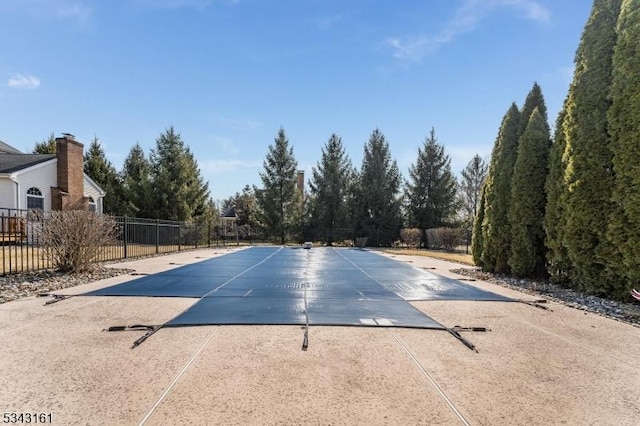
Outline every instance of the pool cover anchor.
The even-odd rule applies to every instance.
[[[45,302],[44,306],[47,306],[73,297],[75,295],[63,295],[44,293],[46,294],[39,294],[38,297],[43,297],[50,296],[54,299]]]
[[[474,344],[462,336],[459,332],[463,331],[482,332],[491,331],[485,327],[465,327],[455,326],[450,328],[446,328],[444,329],[457,339],[463,343],[466,347],[475,352],[480,353],[477,349]]]
[[[531,300],[533,301],[525,300],[515,300],[518,302],[529,305],[534,307],[552,312],[554,311],[548,307],[541,304],[547,304],[547,300],[543,299],[539,299],[537,300]]]
[[[164,326],[162,325],[137,325],[125,326],[113,326],[103,330],[108,332],[123,331],[132,331],[147,330],[145,334],[133,342],[131,349],[134,349],[141,344],[158,331]]]

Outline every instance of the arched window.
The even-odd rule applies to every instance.
[[[32,187],[27,190],[27,209],[35,209],[44,210],[44,197],[39,189],[35,187]]]
[[[92,212],[96,212],[97,210],[97,206],[95,201],[93,197],[89,197],[89,211]]]

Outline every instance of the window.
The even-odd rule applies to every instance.
[[[89,211],[92,212],[96,212],[97,210],[96,202],[95,201],[93,197],[89,197]]]
[[[35,187],[32,187],[27,190],[27,209],[35,209],[44,210],[44,197],[39,189]]]

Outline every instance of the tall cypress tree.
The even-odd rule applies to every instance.
[[[330,229],[345,226],[347,222],[347,201],[350,175],[352,168],[350,160],[346,154],[339,136],[333,133],[322,150],[322,158],[312,170],[312,178],[310,182],[310,191],[312,199],[311,214],[316,226]],[[333,234],[329,232],[327,236],[327,245],[332,245],[333,239]]]
[[[529,121],[534,110],[537,109],[541,115],[548,129],[549,129],[548,123],[546,103],[545,103],[541,88],[535,81],[532,88],[528,93],[522,108],[521,113],[520,132],[519,130],[520,137],[524,133],[529,124]]]
[[[613,58],[613,81],[611,89],[611,106],[608,112],[608,121],[610,125],[612,161],[615,178],[612,195],[613,207],[607,235],[610,243],[609,260],[607,267],[609,274],[615,278],[614,294],[621,297],[640,282],[640,100],[640,16],[640,0],[624,0],[622,6],[617,26],[618,37]]]
[[[125,202],[122,184],[120,177],[112,163],[107,159],[105,153],[100,144],[99,139],[95,137],[84,156],[84,172],[106,192],[105,196],[103,200],[103,212],[115,215],[121,215],[125,214]]]
[[[208,210],[209,193],[208,184],[204,182],[195,158],[183,141],[180,134],[170,127],[156,139],[156,148],[151,151],[150,159],[153,188],[152,188],[154,203],[152,211],[154,218],[170,220],[188,221],[204,215]]]
[[[423,241],[427,229],[440,227],[450,223],[456,209],[456,181],[451,171],[450,160],[444,151],[444,147],[437,143],[434,129],[432,128],[428,137],[426,137],[422,148],[419,148],[416,163],[410,166],[409,175],[410,179],[406,184],[406,197],[410,226],[417,227],[423,231]]]
[[[613,65],[612,57],[616,39],[615,27],[620,10],[621,0],[595,0],[576,55],[574,77],[568,97],[565,120],[563,124],[566,141],[564,156],[567,164],[565,177],[568,187],[566,210],[567,218],[563,236],[563,242],[573,265],[572,281],[579,289],[606,295],[615,283],[608,275],[606,268],[606,226],[612,209],[611,190],[613,186],[611,142],[607,120],[607,111],[611,105],[610,90]]]
[[[485,206],[482,227],[482,265],[485,270],[500,273],[510,273],[510,268],[508,262],[510,255],[510,241],[511,235],[508,217],[508,211],[511,200],[511,180],[516,159],[520,128],[520,113],[514,102],[505,115],[503,119],[499,133],[493,149],[488,178],[485,189]]]
[[[299,195],[296,190],[297,178],[297,162],[293,154],[293,148],[289,146],[289,142],[284,129],[280,128],[273,145],[269,145],[269,150],[263,164],[264,170],[260,175],[263,185],[261,190],[255,190],[257,203],[260,209],[260,220],[270,234],[279,240],[280,244],[285,244],[287,232],[297,220],[297,215],[300,205]]]
[[[568,256],[567,250],[563,243],[563,233],[565,228],[566,214],[566,200],[568,192],[568,187],[565,181],[566,163],[563,157],[566,145],[566,140],[563,125],[566,115],[566,99],[565,104],[559,114],[556,122],[554,140],[550,150],[548,165],[549,170],[545,186],[547,197],[547,203],[545,213],[545,245],[547,249],[547,271],[552,282],[568,284],[571,273],[571,262]]]
[[[544,187],[547,175],[547,163],[550,145],[550,139],[548,124],[539,109],[535,108],[530,116],[529,123],[519,142],[511,186],[511,202],[508,213],[511,235],[511,247],[510,256],[508,260],[512,273],[518,276],[530,276],[543,274],[545,269],[544,229],[543,225],[546,199]]]
[[[357,200],[358,212],[356,218],[358,229],[389,230],[399,230],[402,224],[399,193],[401,180],[400,173],[396,161],[392,159],[388,143],[379,129],[375,129],[372,133],[364,148],[364,153],[361,170],[359,175]]]

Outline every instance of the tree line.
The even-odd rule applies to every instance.
[[[473,254],[475,262],[485,270],[520,276],[549,276],[551,280],[588,293],[623,298],[640,280],[640,123],[637,116],[640,109],[640,58],[636,50],[640,43],[640,0],[595,0],[576,53],[574,76],[551,138],[542,91],[536,83],[520,110],[514,103],[504,116],[493,150],[486,182],[482,190],[480,206],[474,223]]]
[[[321,149],[321,158],[313,168],[308,183],[309,192],[303,193],[297,189],[297,161],[285,130],[281,128],[268,149],[260,175],[262,187],[248,186],[223,202],[223,210],[233,208],[238,218],[238,225],[254,229],[261,229],[274,240],[283,243],[289,237],[304,230],[323,230],[350,229],[353,237],[384,231],[384,236],[377,240],[377,244],[390,244],[400,237],[400,230],[405,227],[421,229],[423,246],[428,244],[426,229],[442,227],[451,227],[471,229],[487,167],[483,159],[478,154],[467,164],[459,183],[452,172],[449,157],[437,140],[434,128],[418,150],[416,161],[410,168],[408,180],[404,180],[395,161],[391,155],[389,143],[379,129],[373,130],[364,146],[363,160],[359,169],[353,166],[338,134],[332,134]],[[326,243],[332,245],[334,233],[326,232]]]

